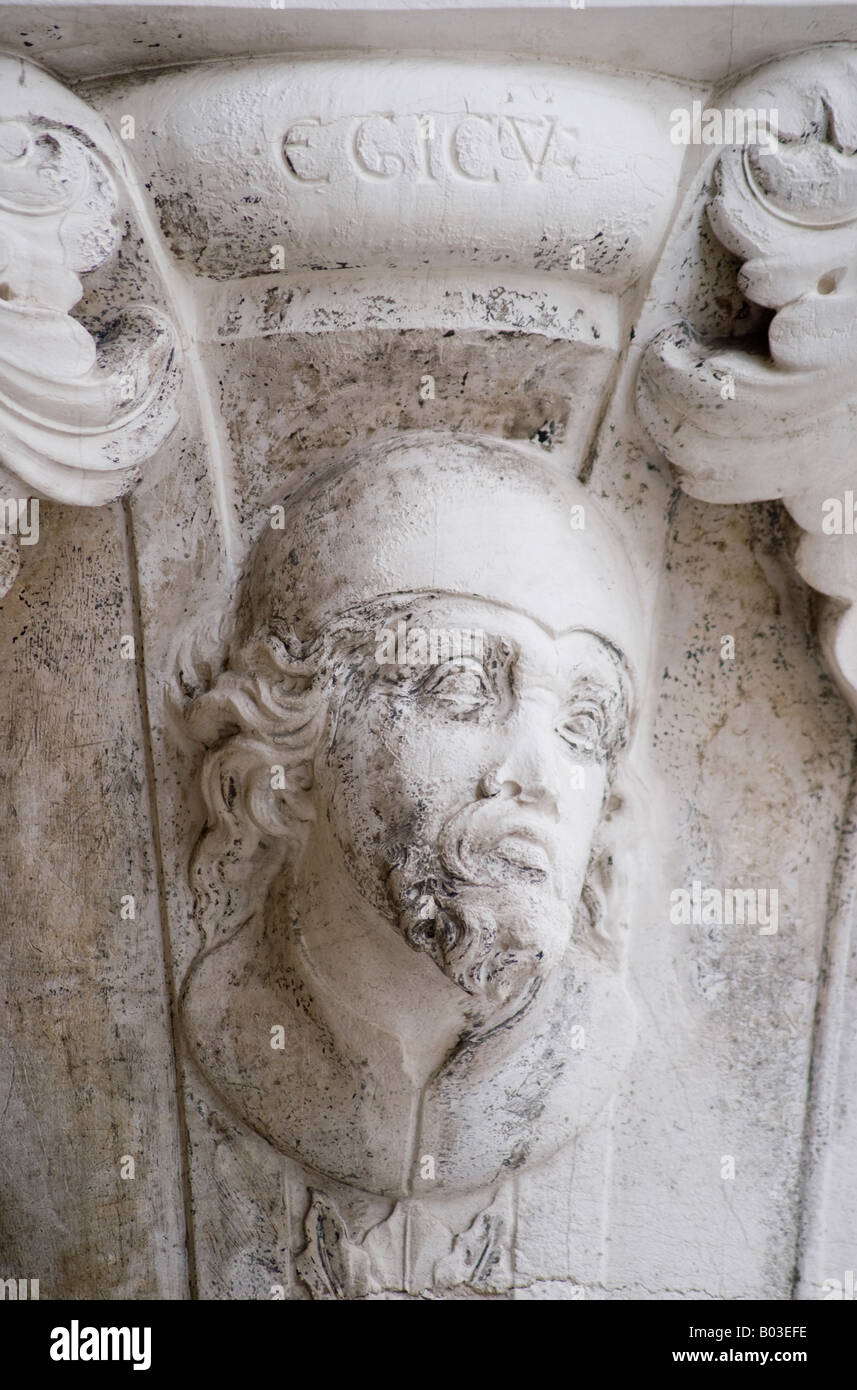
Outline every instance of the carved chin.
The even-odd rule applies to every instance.
[[[568,942],[572,919],[566,904],[544,889],[536,892],[529,883],[517,892],[511,883],[503,891],[481,885],[457,885],[450,891],[425,891],[425,885],[413,884],[401,890],[397,901],[399,930],[412,949],[428,954],[446,976],[492,1013],[535,996],[538,988],[562,958]]]

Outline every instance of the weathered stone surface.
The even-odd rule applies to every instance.
[[[8,150],[0,166],[2,321],[17,324],[4,396],[2,527],[5,865],[11,890],[2,939],[10,1053],[0,1092],[5,1268],[60,1296],[340,1299],[821,1298],[846,1285],[857,1240],[854,1065],[854,541],[852,472],[855,57],[842,9],[791,7],[765,26],[764,7],[629,11],[607,56],[612,7],[528,17],[499,2],[467,17],[399,11],[374,15],[340,11],[217,9],[218,25],[179,5],[133,15],[120,5],[105,18],[103,58],[91,46],[94,7],[1,7],[11,43],[82,79],[75,93],[16,58],[5,59]],[[670,132],[695,101],[717,115],[777,107],[776,143],[764,154],[750,136],[683,146]],[[121,362],[103,325],[143,313],[155,337],[124,333]],[[116,384],[133,358],[136,405],[116,415]],[[432,650],[432,633],[467,632],[467,651]],[[7,206],[13,193],[37,201],[58,184],[62,207]],[[135,636],[137,666],[116,653],[121,633]],[[43,501],[41,534],[26,528],[34,493]],[[428,18],[449,52],[425,52]]]
[[[24,573],[0,611],[4,673],[0,778],[3,812],[2,1016],[0,1276],[39,1279],[41,1298],[183,1298],[187,1293],[182,1168],[156,860],[136,662],[120,657],[121,638],[136,633],[124,517],[120,506],[89,512],[43,505],[38,546],[24,548]]]

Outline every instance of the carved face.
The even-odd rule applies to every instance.
[[[627,697],[623,669],[613,649],[595,635],[578,629],[556,637],[531,619],[503,607],[467,600],[423,599],[391,614],[373,641],[354,654],[339,697],[331,702],[327,731],[314,765],[315,829],[307,852],[333,869],[344,868],[361,895],[394,921],[409,944],[432,958],[446,975],[490,1010],[525,1001],[562,957],[568,944],[605,799],[612,760],[627,734]]]
[[[185,1023],[203,1072],[243,1118],[284,1152],[365,1191],[410,1196],[425,1189],[413,1155],[443,1152],[442,1186],[471,1191],[525,1160],[539,1161],[585,1125],[605,1102],[633,1044],[628,1002],[618,965],[629,840],[617,765],[628,736],[632,673],[640,672],[643,622],[624,546],[585,489],[547,464],[539,452],[484,439],[426,433],[377,442],[312,479],[290,499],[285,529],[266,528],[249,560],[227,666],[192,711],[192,728],[209,749],[200,776],[208,817],[192,868],[205,944],[182,992]],[[282,1053],[260,1043],[259,1019],[282,1026]],[[588,1033],[597,1017],[597,1044],[575,1051],[572,1029]],[[572,505],[586,527],[568,524]]]

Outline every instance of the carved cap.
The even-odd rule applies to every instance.
[[[303,639],[316,635],[331,619],[378,597],[414,592],[442,592],[488,600],[523,612],[555,633],[582,626],[599,634],[623,651],[633,672],[642,670],[646,631],[638,589],[624,543],[591,494],[579,482],[560,473],[537,448],[484,437],[421,432],[351,451],[293,495],[286,504],[284,529],[267,529],[254,551],[239,613],[239,631],[244,638],[268,617],[279,616]]]

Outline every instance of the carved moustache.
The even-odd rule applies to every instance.
[[[526,815],[515,802],[491,800],[474,801],[451,817],[441,831],[438,844],[439,855],[445,867],[454,877],[474,884],[495,885],[507,881],[511,874],[521,874],[535,881],[547,879],[557,871],[557,850],[555,834],[542,815]]]
[[[554,874],[557,857],[554,837],[539,819],[522,814],[519,806],[482,799],[455,813],[441,830],[436,847],[413,845],[398,848],[391,856],[387,887],[404,938],[413,949],[426,952],[444,973],[468,993],[510,996],[512,980],[529,979],[539,971],[539,952],[529,946],[523,949],[497,948],[498,915],[492,906],[462,900],[461,889],[473,887],[501,887],[512,878],[540,885]]]

